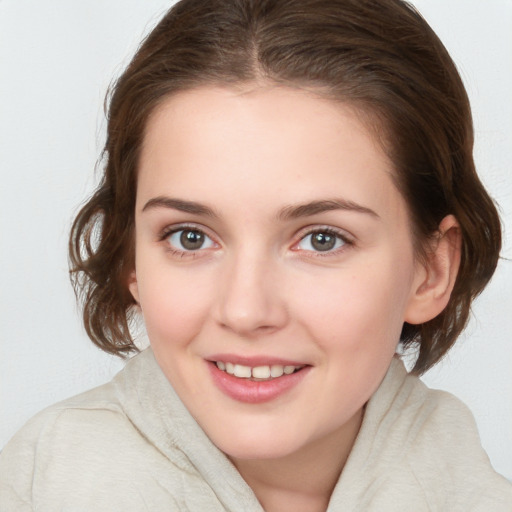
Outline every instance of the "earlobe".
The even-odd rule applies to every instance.
[[[139,305],[140,305],[139,297],[138,284],[135,270],[134,270],[129,274],[128,283],[128,287],[130,292],[134,299],[138,306]]]
[[[457,219],[452,215],[448,215],[441,222],[436,236],[426,256],[426,261],[421,263],[412,290],[412,295],[406,311],[405,321],[411,324],[419,324],[429,321],[442,312],[448,303],[454,286],[460,264],[461,252],[461,233]]]

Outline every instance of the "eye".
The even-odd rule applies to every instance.
[[[331,230],[322,229],[312,232],[303,237],[296,246],[298,249],[303,250],[317,252],[329,252],[340,248],[347,244],[346,239],[339,234]]]
[[[212,239],[203,232],[197,229],[180,229],[172,232],[167,236],[168,243],[176,250],[185,252],[190,251],[196,251],[210,248],[216,246]]]

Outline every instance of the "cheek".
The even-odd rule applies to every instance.
[[[156,266],[147,272],[138,272],[140,302],[148,336],[153,344],[174,342],[180,344],[184,344],[194,337],[200,330],[210,309],[211,295],[211,286],[207,280],[193,279],[187,274],[168,270],[158,271]]]
[[[301,297],[301,301],[294,301],[295,311],[302,311],[295,316],[302,318],[308,329],[320,343],[330,346],[334,346],[340,350],[358,352],[394,349],[400,334],[409,293],[410,274],[408,265],[397,265],[393,258],[389,258],[387,263],[382,259],[376,264],[359,266],[355,268],[342,270],[336,275],[329,275],[324,279],[320,278],[314,282],[305,282],[301,290],[295,290],[292,296]]]

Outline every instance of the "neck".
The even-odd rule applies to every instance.
[[[276,512],[286,510],[293,510],[297,512],[325,512],[332,493],[352,448],[362,421],[363,411],[359,410],[342,428],[308,444],[292,454],[277,459],[231,459],[233,463],[255,494],[266,512]]]

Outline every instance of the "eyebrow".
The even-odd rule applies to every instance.
[[[278,219],[283,220],[296,219],[298,218],[311,216],[328,211],[339,210],[349,211],[366,214],[378,219],[379,215],[374,211],[367,207],[363,206],[351,201],[339,198],[333,198],[335,199],[319,200],[297,205],[293,205],[287,206],[280,211],[278,215]]]
[[[311,216],[328,211],[339,210],[349,211],[366,214],[376,218],[380,218],[376,212],[367,207],[363,206],[351,201],[339,198],[318,200],[300,204],[287,206],[281,209],[277,215],[277,219],[283,221]],[[166,208],[197,215],[215,218],[220,217],[211,208],[203,204],[197,202],[163,196],[159,196],[149,200],[142,209],[142,212],[157,208]]]
[[[202,204],[197,202],[173,198],[161,196],[150,199],[142,208],[142,212],[156,208],[163,208],[172,209],[188,213],[210,217],[218,217],[218,215],[210,208]]]

